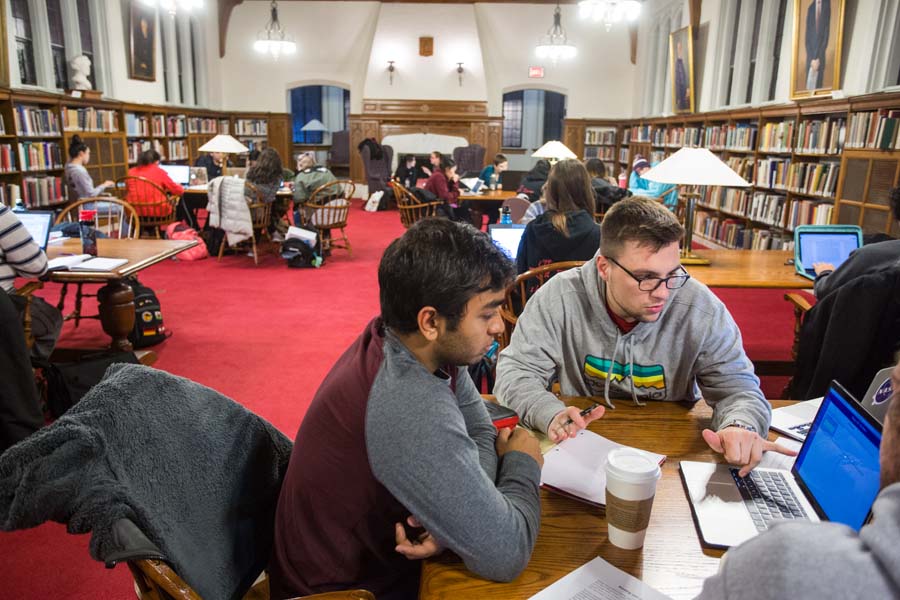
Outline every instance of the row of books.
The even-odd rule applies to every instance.
[[[711,187],[707,187],[703,189],[700,199],[700,204],[705,207],[719,210],[730,213],[734,215],[746,215],[749,204],[749,194],[746,190],[733,188]]]
[[[219,120],[214,118],[190,117],[187,119],[188,133],[193,134],[203,133],[204,134],[216,134],[219,122]]]
[[[834,208],[832,204],[819,202],[812,200],[799,200],[795,199],[791,204],[790,209],[785,227],[790,230],[804,224],[823,225],[830,224]]]
[[[728,125],[719,125],[707,127],[704,133],[704,147],[712,149],[722,149],[731,150],[752,151],[756,149],[757,129],[756,125],[742,124],[730,124]]]
[[[17,134],[24,136],[51,136],[60,134],[59,124],[56,112],[50,109],[44,109],[22,105],[17,105],[13,107],[13,112]]]
[[[585,145],[615,145],[616,141],[616,129],[599,129],[587,128],[585,132]]]
[[[628,163],[629,153],[629,151],[627,147],[622,147],[619,151],[619,161],[623,163]]]
[[[188,143],[184,140],[168,140],[168,151],[167,155],[169,160],[188,160]]]
[[[11,144],[2,144],[0,147],[0,172],[11,172],[17,170],[15,153]]]
[[[586,146],[584,159],[597,158],[611,161],[615,160],[615,147],[611,146]]]
[[[63,167],[62,153],[59,144],[55,142],[19,142],[19,160],[22,171],[34,171],[54,169],[59,169]]]
[[[648,158],[651,164],[651,165],[655,165],[663,161],[666,157],[666,153],[663,151],[655,151],[650,151],[650,154]]]
[[[166,121],[166,135],[169,137],[185,137],[187,134],[187,127],[186,123],[187,119],[184,115],[176,115],[174,116],[169,116]]]
[[[894,109],[881,109],[876,111],[853,113],[851,117],[848,138],[845,145],[849,148],[861,148],[890,150],[900,148],[900,110]]]
[[[19,185],[12,183],[0,183],[0,204],[9,207],[15,206],[21,197],[21,189]]]
[[[786,202],[786,196],[761,192],[751,193],[746,190],[731,188],[707,188],[700,200],[701,206],[722,211],[732,216],[743,217],[761,223],[776,227],[783,227],[784,209]]]
[[[735,219],[720,219],[719,216],[702,211],[698,211],[694,232],[717,243],[730,248],[762,250],[775,249],[793,249],[793,241],[791,236],[765,229],[748,227],[745,222]]]
[[[752,182],[754,179],[754,159],[750,156],[729,156],[725,163],[735,172],[746,180]]]
[[[96,109],[92,107],[74,108],[70,108],[62,107],[61,112],[64,131],[112,132],[119,132],[119,125],[117,117],[117,111],[106,109]]]
[[[787,189],[794,192],[830,197],[834,197],[839,171],[839,163],[833,162],[809,163],[795,162],[790,165],[788,172]]]
[[[813,120],[801,121],[798,127],[795,148],[795,152],[804,153],[829,154],[837,154],[842,151],[845,143],[846,129],[846,119],[828,117],[823,120]]]
[[[646,143],[651,141],[651,133],[652,127],[649,125],[640,126],[636,125],[630,128],[630,141],[634,143]]]
[[[140,155],[143,152],[150,149],[155,149],[161,156],[165,156],[165,152],[161,141],[157,140],[133,140],[128,143],[127,148],[128,163],[131,164],[137,163]]]
[[[791,164],[791,160],[786,158],[766,158],[757,160],[756,176],[755,181],[756,185],[774,189],[786,189],[788,178],[788,172]]]
[[[133,137],[148,136],[150,131],[149,121],[148,117],[139,115],[132,113],[125,113],[126,134]]]
[[[703,137],[703,128],[699,127],[674,127],[666,129],[665,145],[669,147],[696,147],[700,145]]]
[[[653,145],[658,146],[662,146],[666,144],[666,139],[667,129],[657,128],[653,130],[651,136],[651,141]]]
[[[748,218],[758,222],[778,227],[783,226],[784,216],[784,211],[787,201],[786,196],[778,194],[773,194],[762,192],[755,192],[750,199],[750,203],[746,214]]]
[[[5,121],[4,117],[0,114],[0,135],[5,135],[6,133],[5,125]]]
[[[235,131],[236,135],[263,136],[267,136],[267,121],[259,119],[239,119],[235,121]]]
[[[230,121],[227,119],[219,119],[218,133],[223,134],[230,134]]]
[[[795,125],[794,120],[789,120],[778,122],[769,122],[764,125],[760,139],[760,145],[759,150],[763,152],[790,152],[792,148],[792,143]]]
[[[151,119],[152,131],[154,137],[164,137],[166,134],[166,117],[163,115],[153,115]]]
[[[27,208],[38,208],[60,203],[65,199],[63,193],[63,181],[61,177],[48,176],[44,177],[24,177],[21,190],[23,202]]]

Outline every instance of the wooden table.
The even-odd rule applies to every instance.
[[[570,572],[599,555],[612,564],[674,598],[692,598],[700,591],[704,579],[717,571],[721,551],[704,550],[701,546],[678,470],[679,460],[722,462],[719,456],[711,451],[701,437],[701,431],[710,424],[711,410],[702,400],[691,409],[679,403],[650,402],[644,407],[637,407],[626,401],[618,401],[616,410],[608,410],[604,417],[590,425],[589,429],[620,443],[667,455],[658,486],[644,547],[638,550],[623,550],[611,545],[607,538],[604,510],[541,489],[542,521],[534,552],[526,569],[516,580],[507,584],[492,583],[476,576],[467,570],[461,561],[449,552],[424,563],[419,596],[420,600],[523,599],[530,597]],[[592,401],[587,398],[568,399],[571,404],[586,408]],[[772,401],[776,407],[790,403],[785,401]]]
[[[469,207],[472,224],[477,228],[481,229],[483,221],[483,206],[480,202],[501,203],[508,199],[516,196],[515,190],[489,190],[485,189],[481,194],[467,194],[461,191],[459,198],[460,201],[469,201]]]
[[[785,264],[787,260],[793,258],[793,251],[763,250],[695,250],[698,256],[709,259],[712,264],[708,266],[690,266],[686,267],[691,276],[710,287],[761,288],[786,289],[813,289],[813,281],[797,275],[793,264]]]
[[[124,351],[132,351],[132,346],[127,338],[134,326],[135,311],[133,289],[122,279],[199,244],[196,240],[114,239],[98,239],[98,257],[127,258],[127,263],[112,271],[55,271],[48,274],[51,281],[63,283],[96,283],[105,284],[98,293],[100,319],[103,329],[112,339],[111,348]],[[61,244],[48,246],[47,254],[50,259],[64,255],[81,253],[81,240],[72,237]]]

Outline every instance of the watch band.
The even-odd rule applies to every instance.
[[[737,421],[733,421],[724,426],[723,429],[729,427],[737,427],[754,433],[758,433],[758,432],[755,426],[750,425]]]

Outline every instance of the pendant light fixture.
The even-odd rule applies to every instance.
[[[154,7],[158,6],[172,16],[176,15],[179,10],[188,13],[195,9],[200,9],[204,6],[202,0],[141,0],[144,5]]]
[[[595,22],[602,22],[608,33],[614,25],[621,22],[634,22],[639,16],[642,4],[637,0],[583,0],[578,3],[580,18],[593,20]]]
[[[560,59],[567,59],[574,58],[578,52],[575,46],[569,43],[566,34],[561,25],[561,9],[559,4],[557,4],[554,13],[552,26],[542,38],[536,48],[536,55],[540,58],[545,59],[549,59],[555,64]]]
[[[272,0],[270,7],[270,19],[266,24],[264,30],[260,31],[254,44],[254,49],[258,52],[264,54],[269,53],[275,61],[282,55],[288,55],[296,53],[296,44],[292,36],[288,35],[279,21],[278,15],[277,0]]]

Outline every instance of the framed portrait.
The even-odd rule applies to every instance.
[[[693,113],[695,106],[695,94],[693,64],[692,27],[688,26],[673,32],[669,34],[670,78],[672,83],[673,109],[674,113]]]
[[[147,5],[137,0],[132,0],[130,4],[130,63],[129,78],[134,79],[152,81],[156,81],[155,64],[156,12],[156,8]]]
[[[795,0],[793,22],[794,22],[791,79],[791,99],[829,94],[840,86],[841,55],[845,0]]]

